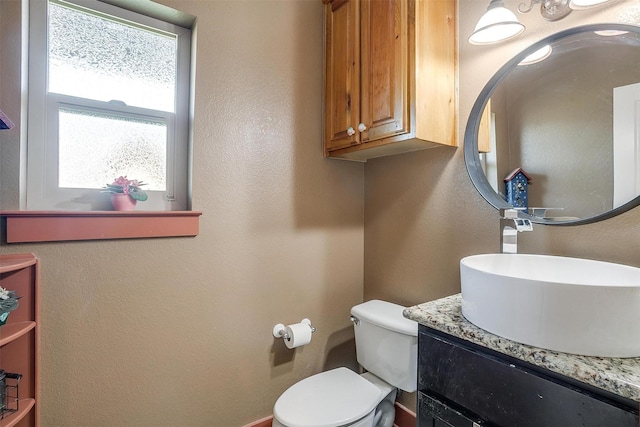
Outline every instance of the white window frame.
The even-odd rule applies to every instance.
[[[175,113],[123,105],[117,102],[104,102],[47,92],[47,31],[48,1],[30,1],[29,13],[28,114],[27,152],[27,210],[110,210],[109,198],[99,189],[74,189],[58,187],[58,112],[60,108],[66,108],[107,113],[122,117],[129,117],[164,121],[167,126],[167,140],[166,191],[147,191],[149,198],[139,206],[139,210],[165,211],[190,209],[189,124],[191,41],[191,30],[115,6],[94,0],[53,0],[59,3],[63,3],[109,15],[144,26],[177,35],[178,51],[176,84]]]

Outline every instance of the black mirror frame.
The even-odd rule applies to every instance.
[[[475,187],[487,202],[497,209],[513,208],[493,188],[488,181],[482,168],[478,150],[478,135],[481,118],[487,103],[493,94],[498,84],[508,73],[511,69],[515,67],[524,59],[544,46],[566,37],[583,32],[609,30],[616,30],[640,33],[640,27],[626,24],[593,24],[570,28],[547,37],[533,44],[508,61],[488,82],[480,93],[470,113],[464,136],[464,154],[467,171]],[[518,213],[520,217],[530,219],[533,223],[552,225],[579,225],[592,223],[610,218],[632,209],[640,204],[640,195],[625,204],[611,210],[595,216],[578,220],[562,221],[555,221],[533,216],[523,212]]]

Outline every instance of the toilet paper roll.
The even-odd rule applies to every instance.
[[[306,323],[299,323],[286,326],[286,333],[290,339],[285,339],[285,345],[290,349],[296,348],[310,343],[312,335],[312,331],[310,325]]]

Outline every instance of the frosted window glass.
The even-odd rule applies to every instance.
[[[58,186],[65,188],[101,188],[121,175],[148,183],[144,190],[166,191],[166,166],[167,128],[165,123],[158,121],[134,119],[93,112],[70,109],[60,109],[59,118],[59,167]]]
[[[49,84],[48,88],[50,92],[102,101],[119,100],[128,105],[165,111],[174,112],[177,60],[177,43],[176,36],[128,24],[49,2],[49,43],[48,52]]]

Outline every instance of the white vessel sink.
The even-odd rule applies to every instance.
[[[640,268],[610,263],[582,259],[539,255],[515,254],[484,254],[466,257],[460,261],[462,296],[462,311],[465,318],[477,326],[496,335],[521,343],[551,350],[589,356],[614,357],[640,357]]]

